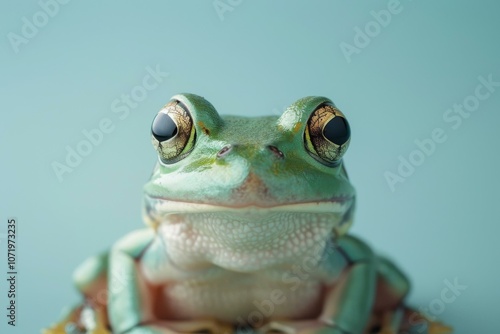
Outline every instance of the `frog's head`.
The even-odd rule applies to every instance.
[[[208,213],[220,220],[229,215],[243,219],[247,217],[270,217],[277,214],[326,217],[333,223],[331,227],[338,234],[344,234],[351,224],[355,192],[348,179],[342,160],[350,140],[349,126],[344,116],[329,99],[322,97],[307,97],[294,102],[280,117],[274,116],[252,118],[232,116],[220,116],[212,105],[203,98],[192,94],[175,95],[171,101],[160,110],[152,123],[152,143],[158,154],[158,161],[150,181],[146,184],[145,217],[150,224],[157,225],[171,217],[190,214]]]

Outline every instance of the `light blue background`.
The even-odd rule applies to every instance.
[[[409,275],[414,283],[410,302],[424,308],[441,295],[445,280],[457,280],[468,288],[438,316],[456,328],[456,333],[498,333],[499,305],[499,169],[500,88],[455,130],[442,119],[446,110],[473,93],[480,75],[500,81],[499,4],[494,1],[401,1],[402,10],[348,63],[339,46],[342,41],[353,45],[354,29],[374,20],[369,12],[387,8],[388,1],[243,1],[220,19],[211,1],[122,1],[106,2],[74,0],[60,7],[59,12],[15,53],[7,37],[10,32],[21,34],[24,15],[30,20],[41,9],[36,1],[2,1],[0,56],[2,104],[0,128],[1,183],[0,192],[0,233],[5,233],[7,216],[16,216],[19,221],[19,294],[18,327],[8,327],[2,310],[0,333],[37,333],[40,328],[56,320],[61,308],[79,300],[70,280],[73,269],[88,256],[106,248],[125,233],[141,226],[141,189],[156,159],[149,138],[149,125],[158,109],[178,92],[192,92],[205,96],[220,112],[250,116],[282,113],[283,108],[302,96],[321,95],[331,97],[351,121],[353,137],[345,162],[359,196],[357,218],[353,231],[368,240],[375,249],[392,257]],[[55,161],[64,162],[67,144],[74,148],[84,137],[81,130],[96,128],[103,117],[111,119],[115,129],[60,183],[50,165]],[[387,171],[397,171],[399,154],[407,158],[416,147],[413,140],[428,138],[435,127],[444,129],[448,138],[392,193],[383,175]],[[147,68],[158,64],[169,76],[122,120],[111,109],[111,102],[141,83]],[[1,279],[1,310],[6,308],[5,279]],[[2,238],[0,269],[5,272],[5,242]]]

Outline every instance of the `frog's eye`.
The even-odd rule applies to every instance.
[[[311,155],[322,162],[333,166],[338,164],[341,158],[347,149],[350,141],[350,127],[344,115],[335,106],[328,104],[322,104],[313,112],[308,121],[305,131],[304,139],[306,148]]]
[[[157,114],[151,126],[152,138],[152,142],[159,155],[162,162],[168,164],[176,162],[185,157],[192,149],[194,145],[196,134],[192,118],[185,105],[178,101],[171,101]]]

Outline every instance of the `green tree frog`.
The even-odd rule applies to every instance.
[[[143,215],[147,227],[130,233],[116,243],[109,252],[89,259],[77,269],[74,280],[85,301],[70,310],[60,322],[45,330],[47,334],[66,333],[123,334],[210,333],[360,334],[365,333],[451,333],[450,328],[427,319],[406,305],[405,300],[409,287],[408,279],[392,262],[375,254],[366,243],[347,233],[354,218],[355,191],[348,178],[342,158],[350,143],[350,127],[345,116],[329,99],[322,97],[305,97],[292,104],[282,115],[253,118],[219,115],[213,106],[202,97],[191,94],[175,95],[159,112],[152,123],[150,136],[159,159],[144,189]]]

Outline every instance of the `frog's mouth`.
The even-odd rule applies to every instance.
[[[325,214],[330,215],[340,222],[350,220],[354,206],[354,196],[338,196],[323,200],[303,202],[296,202],[264,205],[261,203],[243,203],[228,205],[224,205],[217,203],[202,203],[183,201],[157,196],[153,196],[145,194],[145,217],[148,222],[155,225],[168,221],[168,216],[182,216],[190,214],[210,213],[213,214],[219,213],[225,216],[236,216],[240,219],[248,218],[249,220],[258,217],[280,213],[294,213]]]
[[[304,202],[296,202],[264,205],[261,203],[246,203],[230,205],[216,204],[196,202],[181,201],[158,196],[146,195],[146,205],[152,208],[154,211],[169,214],[190,213],[213,212],[256,212],[260,211],[264,212],[306,212],[329,213],[342,213],[348,210],[354,201],[354,196],[335,197],[323,200]]]

